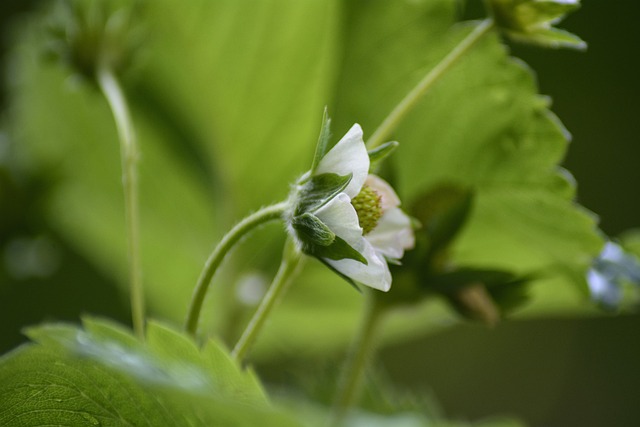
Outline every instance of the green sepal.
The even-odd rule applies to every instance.
[[[436,291],[443,293],[453,292],[465,287],[472,283],[481,283],[490,289],[499,288],[503,286],[517,286],[529,283],[536,277],[532,274],[524,275],[505,270],[484,268],[466,267],[462,267],[451,271],[433,275],[429,277],[429,288]]]
[[[467,288],[480,285],[486,289],[487,296],[492,302],[501,315],[507,314],[522,306],[529,301],[529,284],[536,278],[534,274],[526,275],[520,275],[510,271],[476,268],[461,268],[454,271],[432,276],[421,285],[440,293],[447,297],[452,306],[461,314],[467,317],[474,318],[471,307],[467,307],[456,297]]]
[[[322,159],[326,154],[328,150],[329,141],[331,136],[330,128],[331,120],[328,116],[327,108],[325,105],[321,127],[321,129],[317,144],[311,169],[312,174],[317,168],[319,164]]]
[[[452,244],[462,231],[473,209],[474,194],[471,189],[453,184],[442,184],[417,198],[410,210],[412,216],[420,225],[416,232],[417,243],[416,248],[409,256],[404,259],[403,263],[415,266],[422,271],[434,270],[439,271],[442,263],[447,264],[446,260],[442,258]]]
[[[578,9],[581,7],[579,0],[572,3],[563,1],[551,0],[545,0],[525,1],[519,0],[522,4],[520,14],[522,18],[528,17],[535,22],[546,22],[555,23],[562,19],[565,15]]]
[[[540,29],[530,33],[523,33],[507,31],[505,35],[517,42],[526,43],[549,48],[569,48],[579,50],[585,50],[587,47],[587,43],[577,36],[567,31],[555,28],[550,28],[546,29]]]
[[[582,50],[586,48],[586,43],[578,37],[568,32],[551,27],[552,25],[562,20],[566,14],[576,10],[580,7],[579,1],[571,2],[553,0],[486,0],[487,6],[497,26],[503,33],[514,41],[532,44],[544,47],[559,48],[564,47]]]
[[[351,259],[362,263],[368,266],[368,262],[364,256],[350,245],[343,239],[336,235],[334,240],[330,245],[326,246],[310,244],[306,244],[303,240],[303,245],[302,249],[304,253],[315,257],[321,259],[339,260],[346,259]]]
[[[496,23],[501,28],[505,28],[514,29],[520,31],[528,31],[535,27],[549,23],[555,23],[562,19],[566,14],[576,10],[581,6],[579,2],[568,3],[555,0],[486,0],[487,6],[491,12]]]
[[[308,246],[320,245],[321,246],[328,246],[335,241],[336,235],[321,221],[313,214],[306,212],[300,216],[294,217],[291,224],[297,234],[298,239],[303,242],[303,245]]]
[[[296,198],[296,208],[293,216],[300,216],[307,212],[314,212],[336,196],[346,188],[352,178],[352,174],[342,176],[330,173],[312,176],[308,179],[303,184],[298,186]]]
[[[380,162],[388,157],[400,144],[396,141],[389,141],[367,152],[369,156],[370,162],[370,171]]]
[[[362,291],[358,286],[355,281],[348,276],[336,269],[325,260],[321,259],[319,259],[324,265],[335,273],[343,279],[357,291],[362,294]]]

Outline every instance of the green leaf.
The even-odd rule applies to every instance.
[[[519,61],[513,60],[495,35],[490,34],[470,51],[427,95],[400,126],[394,136],[401,144],[393,158],[396,188],[405,205],[410,205],[425,192],[447,184],[470,189],[474,195],[474,208],[462,232],[452,247],[452,264],[512,271],[518,275],[547,269],[550,275],[558,275],[580,295],[582,283],[574,281],[575,273],[582,275],[593,257],[599,252],[602,242],[594,217],[574,202],[575,187],[558,166],[566,151],[569,135],[538,94],[532,72]],[[374,129],[410,88],[470,31],[469,27],[448,28],[456,15],[450,2],[436,0],[422,3],[400,4],[393,7],[382,1],[352,3],[348,43],[352,55],[347,55],[341,75],[343,89],[334,115],[348,124],[357,117],[364,129]],[[411,24],[398,33],[397,23],[412,16]],[[377,29],[375,38],[366,30],[374,25]],[[374,52],[376,55],[357,56],[355,52]],[[367,93],[366,99],[357,93]]]
[[[542,271],[549,274],[536,277],[529,286],[530,303],[516,315],[578,314],[593,313],[584,282],[584,275],[592,259],[599,253],[602,243],[595,216],[575,203],[575,185],[568,174],[559,167],[568,146],[569,134],[550,111],[548,99],[539,96],[532,71],[521,62],[510,57],[498,37],[490,34],[441,79],[392,137],[401,144],[388,163],[404,206],[410,206],[425,193],[445,185],[468,189],[474,196],[472,211],[450,249],[451,264],[473,268],[506,271],[519,277]],[[334,129],[347,128],[353,122],[359,122],[366,132],[372,132],[409,90],[472,30],[467,26],[456,25],[455,1],[431,0],[422,2],[353,1],[345,5],[345,32],[341,44],[346,49],[338,73],[338,95],[332,105]],[[256,348],[264,357],[282,356],[281,339],[286,330],[286,345],[291,355],[310,356],[345,345],[353,331],[361,301],[357,295],[330,283],[332,278],[321,267],[312,266],[294,285]],[[397,341],[455,322],[457,317],[440,301],[427,301],[414,310],[390,317],[384,340]],[[388,298],[401,289],[403,277],[396,274]]]
[[[139,72],[126,76],[127,95],[137,96],[133,111],[143,155],[140,170],[142,231],[146,292],[151,309],[165,317],[181,321],[199,272],[212,246],[233,222],[263,204],[283,199],[290,190],[289,183],[308,167],[317,133],[317,117],[325,104],[334,112],[333,129],[348,129],[355,121],[371,133],[408,90],[470,31],[468,26],[456,25],[456,1],[430,0],[408,2],[311,0],[191,1],[175,6],[175,1],[148,1],[144,23],[150,31]],[[440,80],[393,137],[402,144],[386,164],[395,172],[404,206],[409,206],[423,193],[451,182],[474,193],[474,210],[452,248],[452,262],[465,266],[511,271],[519,275],[548,268],[553,277],[535,282],[533,313],[583,311],[585,296],[577,284],[601,245],[593,217],[573,202],[575,188],[559,169],[569,137],[538,93],[530,70],[510,58],[496,36],[489,36]],[[10,118],[18,145],[33,168],[49,171],[57,178],[46,201],[47,223],[108,277],[126,285],[127,259],[118,148],[114,125],[103,100],[86,86],[72,86],[65,71],[40,61],[37,34],[43,22],[35,18],[22,27],[23,34],[14,52]],[[259,345],[263,355],[306,354],[334,351],[348,341],[358,316],[360,296],[343,285],[333,273],[318,263],[311,263],[274,316]],[[223,316],[235,302],[229,286],[245,269],[275,265],[276,241],[269,232],[282,232],[271,227],[245,242],[237,255],[222,269],[213,290],[203,326],[220,333],[210,316]],[[424,309],[393,318],[386,335],[396,340],[419,333],[451,320],[454,316],[435,300]]]
[[[28,333],[39,344],[29,344],[0,359],[0,423],[7,426],[52,424],[75,426],[98,425],[151,425],[200,426],[219,425],[298,425],[292,419],[270,405],[254,374],[249,371],[243,371],[217,343],[211,341],[201,352],[189,338],[165,326],[151,322],[149,326],[146,343],[139,342],[127,331],[109,322],[87,319],[84,328],[55,324],[30,329]]]
[[[162,0],[148,4],[150,40],[148,70],[144,77],[163,100],[167,99],[199,136],[200,148],[209,163],[222,174],[225,193],[232,195],[233,203],[227,208],[236,216],[241,216],[261,205],[281,200],[295,177],[309,168],[318,134],[318,119],[327,103],[326,93],[331,83],[338,23],[337,0],[257,0],[249,2],[196,0],[176,6],[172,0]]]
[[[176,321],[183,320],[194,284],[212,246],[237,219],[262,206],[285,198],[295,177],[308,168],[317,132],[317,124],[331,76],[337,20],[335,1],[259,0],[250,2],[194,0],[177,6],[172,0],[147,1],[139,24],[148,30],[135,68],[123,77],[141,147],[140,178],[143,265],[147,300],[153,311]],[[20,28],[12,63],[15,78],[11,86],[11,129],[22,155],[34,169],[43,170],[54,176],[44,207],[48,215],[47,223],[67,242],[109,278],[120,284],[125,294],[127,287],[127,260],[119,152],[115,125],[103,99],[89,86],[72,81],[66,68],[41,60],[42,34],[49,17],[33,14]],[[238,269],[228,268],[216,280],[232,284],[239,275]],[[223,315],[229,303],[214,308],[215,315]]]

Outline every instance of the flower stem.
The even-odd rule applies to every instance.
[[[133,124],[125,96],[117,78],[110,68],[103,66],[98,68],[96,77],[100,88],[108,103],[112,112],[119,136],[123,179],[123,185],[127,234],[128,238],[128,250],[132,317],[133,329],[139,337],[144,337],[145,308],[140,247],[140,237],[137,172],[138,149]]]
[[[280,218],[288,205],[284,202],[271,206],[265,207],[247,217],[233,227],[223,238],[216,247],[209,257],[199,278],[191,300],[185,325],[186,330],[192,335],[195,335],[197,328],[201,310],[209,285],[217,269],[228,252],[244,235],[256,227],[266,222]]]
[[[350,407],[355,403],[359,395],[361,385],[363,376],[373,352],[374,352],[376,335],[380,327],[384,312],[382,308],[376,301],[376,296],[373,291],[368,291],[365,297],[363,316],[361,320],[360,328],[353,342],[348,358],[345,363],[338,391],[337,399],[335,400],[332,425],[337,425],[342,421]]]
[[[282,262],[276,275],[268,291],[257,310],[232,352],[232,356],[238,361],[242,361],[261,330],[272,309],[281,297],[299,270],[303,258],[301,253],[295,246],[292,240],[288,239],[285,245]]]
[[[490,17],[483,21],[466,37],[444,58],[432,69],[426,74],[423,78],[397,105],[374,132],[367,142],[367,148],[370,150],[384,143],[405,117],[416,105],[419,101],[428,91],[456,62],[486,34],[493,28],[494,22]]]

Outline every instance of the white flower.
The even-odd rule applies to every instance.
[[[291,222],[293,231],[304,252],[315,256],[348,279],[379,290],[389,291],[392,280],[387,261],[397,262],[403,255],[405,250],[414,248],[414,237],[410,218],[399,208],[400,200],[389,184],[377,176],[368,174],[370,161],[362,136],[362,129],[356,123],[330,151],[325,154],[311,174],[306,175],[295,191],[294,202],[296,206]]]

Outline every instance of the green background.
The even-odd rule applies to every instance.
[[[390,347],[383,352],[383,364],[394,380],[420,390],[432,391],[448,415],[455,418],[474,419],[497,414],[513,414],[536,426],[633,426],[640,416],[635,385],[640,383],[638,331],[640,317],[635,315],[580,319],[547,319],[508,321],[492,329],[469,325],[456,327],[414,342]],[[564,27],[585,39],[589,44],[588,52],[550,51],[516,47],[513,53],[528,62],[537,73],[541,92],[553,96],[553,109],[574,136],[565,165],[579,182],[579,202],[600,215],[603,230],[613,236],[629,228],[639,226],[639,204],[637,196],[640,122],[636,117],[640,109],[640,85],[637,81],[636,47],[640,37],[635,20],[640,7],[630,0],[612,3],[601,0],[586,0],[582,9],[565,21]],[[6,352],[24,339],[19,332],[21,327],[47,320],[76,320],[81,313],[103,314],[127,322],[127,309],[115,287],[69,247],[60,247],[61,267],[52,278],[10,282],[4,274],[0,288],[0,352]],[[47,227],[38,216],[38,205],[33,205],[34,196],[43,185],[36,179],[27,186],[16,186],[13,206],[2,208],[1,234],[2,244],[21,232],[41,232]],[[7,33],[7,22],[16,22],[14,14],[27,9],[33,2],[6,0],[0,5],[1,31]],[[80,284],[91,281],[95,285],[89,290]],[[478,11],[468,10],[472,18]]]
[[[640,344],[637,339],[640,328],[640,315],[627,315],[599,318],[577,319],[562,318],[508,322],[491,329],[467,325],[429,337],[416,344],[398,346],[385,352],[385,365],[395,378],[419,388],[431,388],[448,415],[474,419],[498,413],[517,414],[535,426],[636,426],[640,417],[637,388],[640,383]],[[636,18],[640,12],[640,4],[630,0],[615,1],[585,0],[580,10],[563,21],[563,27],[587,41],[589,45],[587,52],[553,51],[517,46],[512,49],[515,56],[522,58],[536,71],[541,93],[553,97],[553,109],[574,137],[564,164],[578,181],[578,202],[599,214],[602,229],[611,236],[640,225],[640,202],[638,188],[640,181],[640,86],[636,51],[640,38]]]

